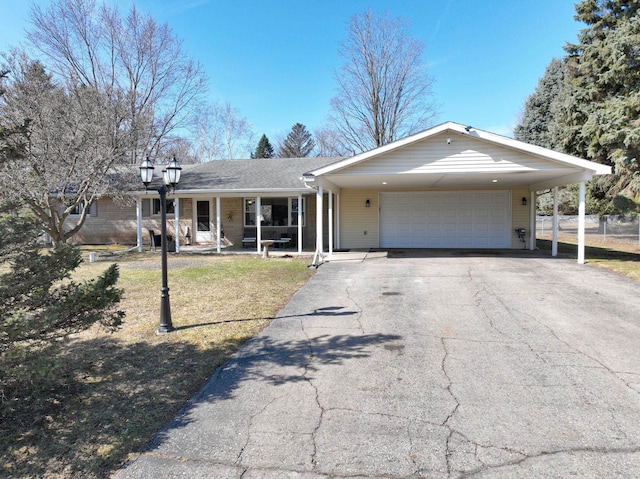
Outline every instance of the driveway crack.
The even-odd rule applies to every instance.
[[[283,397],[285,396],[283,395],[273,398],[264,405],[259,411],[252,415],[251,415],[247,429],[246,439],[244,444],[241,448],[237,456],[235,461],[235,465],[241,465],[242,461],[242,457],[248,445],[251,438],[251,431],[253,427],[254,420],[259,416],[265,412],[272,404]]]
[[[550,457],[563,454],[589,453],[602,454],[636,454],[640,452],[640,448],[613,448],[609,449],[601,448],[570,448],[551,451],[543,451],[533,454],[525,454],[521,452],[513,451],[506,448],[502,450],[523,456],[519,458],[511,461],[505,461],[499,464],[487,465],[463,472],[458,476],[461,479],[466,478],[470,478],[490,470],[497,470],[502,468],[522,465],[529,461],[544,457]]]
[[[313,378],[309,376],[310,371],[313,369],[312,362],[315,356],[313,349],[312,339],[304,328],[304,322],[300,320],[301,329],[306,338],[309,353],[307,362],[305,364],[302,376],[309,386],[313,387],[315,401],[319,411],[318,420],[311,434],[312,446],[311,459],[312,469],[316,471],[317,465],[317,434],[322,424],[325,412],[325,410],[321,403],[319,396],[319,391],[317,387],[313,382]]]
[[[345,293],[347,297],[355,306],[357,313],[355,317],[355,318],[358,323],[359,328],[362,334],[363,334],[364,336],[365,332],[361,319],[362,319],[362,313],[363,309],[353,297],[351,296],[350,291],[350,287],[347,286],[345,289]]]
[[[446,389],[448,393],[453,399],[455,403],[454,407],[452,409],[441,425],[449,429],[449,433],[446,440],[445,453],[447,472],[450,477],[452,470],[452,440],[453,436],[456,432],[449,424],[453,417],[459,409],[460,405],[459,399],[455,395],[452,390],[453,382],[446,369],[446,364],[449,354],[446,342],[446,338],[440,338],[444,353],[441,364],[441,370],[447,381]]]

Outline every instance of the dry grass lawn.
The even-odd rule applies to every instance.
[[[87,478],[109,477],[130,455],[144,446],[156,430],[166,424],[186,401],[199,390],[216,369],[244,342],[262,330],[314,271],[306,267],[310,259],[298,258],[272,258],[265,260],[252,256],[218,256],[172,255],[169,259],[169,283],[173,323],[177,330],[169,335],[155,336],[159,315],[161,273],[159,254],[142,253],[117,258],[120,268],[119,286],[126,292],[120,308],[126,312],[125,324],[118,332],[111,334],[97,327],[76,336],[62,354],[55,358],[56,368],[63,376],[59,390],[46,392],[36,406],[3,418],[0,442],[0,477]],[[77,278],[92,278],[105,269],[110,259],[103,259],[95,263],[84,262],[76,274]]]
[[[627,242],[606,242],[598,238],[592,237],[588,237],[586,240],[585,263],[593,265],[625,276],[635,281],[640,282],[640,244]],[[577,256],[577,241],[572,237],[564,237],[560,236],[558,250],[561,253]],[[551,246],[550,237],[547,236],[537,240],[538,247],[550,250]]]

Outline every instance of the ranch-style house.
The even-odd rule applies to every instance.
[[[585,183],[597,175],[610,174],[610,167],[453,122],[448,122],[379,148],[347,158],[281,158],[217,161],[183,166],[182,177],[174,193],[167,198],[168,233],[174,237],[176,251],[186,244],[210,244],[219,251],[229,247],[262,250],[261,240],[269,239],[294,252],[312,251],[320,255],[342,249],[395,248],[436,248],[535,249],[535,216],[536,192],[553,188],[557,212],[557,187],[576,183],[580,185],[579,209],[578,262],[584,262]],[[119,205],[107,197],[98,199],[75,241],[88,244],[120,243],[137,245],[141,249],[151,241],[149,230],[160,231],[159,196],[154,190],[142,189],[134,194],[137,203],[129,207]],[[557,253],[557,225],[555,221],[552,255]]]

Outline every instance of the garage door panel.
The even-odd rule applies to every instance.
[[[431,248],[510,248],[511,210],[511,195],[509,191],[496,191],[462,192],[422,192],[400,193],[380,193],[380,247]]]

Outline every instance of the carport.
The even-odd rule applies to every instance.
[[[585,183],[597,175],[611,174],[610,167],[453,122],[447,122],[420,133],[307,173],[303,178],[307,186],[316,190],[316,255],[321,261],[324,250],[367,248],[478,248],[536,249],[536,192],[552,190],[554,197],[554,211],[552,256],[556,256],[558,247],[558,187],[579,183],[578,263],[585,263]],[[323,245],[325,236],[329,245]]]

